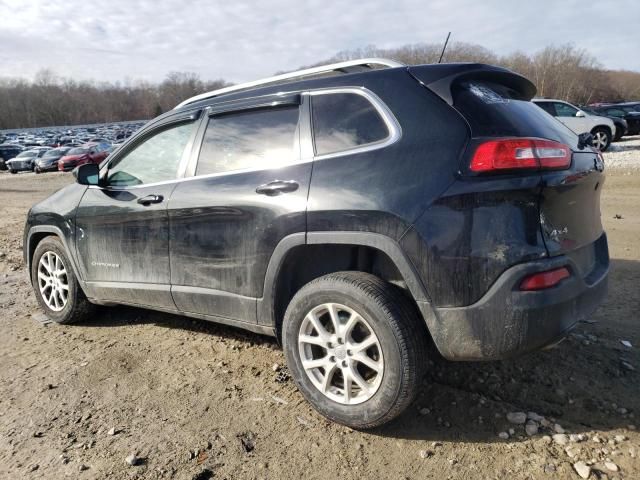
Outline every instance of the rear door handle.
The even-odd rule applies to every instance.
[[[161,195],[152,194],[144,197],[139,198],[136,202],[142,205],[147,206],[151,204],[161,203],[163,200],[163,196]]]
[[[299,184],[292,180],[285,181],[281,180],[274,180],[274,181],[261,185],[256,188],[256,193],[271,196],[279,195],[281,193],[287,193],[295,191],[299,188]]]

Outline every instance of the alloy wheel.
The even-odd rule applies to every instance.
[[[594,134],[592,143],[595,148],[600,151],[606,148],[608,141],[608,137],[606,133],[602,131],[598,131]]]
[[[369,324],[362,315],[350,308],[336,303],[326,303],[312,309],[305,317],[301,324],[298,336],[298,347],[303,369],[311,382],[325,396],[338,403],[346,405],[355,405],[369,400],[379,389],[384,371],[384,363],[383,354],[379,339]]]
[[[54,311],[61,311],[67,305],[69,290],[69,282],[65,266],[60,256],[51,251],[47,251],[41,257],[38,266],[38,284],[41,296],[44,301],[49,308]]]

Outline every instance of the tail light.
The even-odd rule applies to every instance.
[[[570,272],[565,266],[557,269],[536,273],[528,276],[523,279],[519,287],[521,291],[533,291],[546,289],[555,286],[563,280],[570,277]]]
[[[478,146],[471,161],[470,170],[479,173],[523,169],[561,169],[568,168],[571,163],[571,151],[569,147],[558,142],[534,138],[513,138],[487,141]]]

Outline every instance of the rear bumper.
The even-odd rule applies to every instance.
[[[478,302],[466,307],[434,308],[428,304],[420,305],[432,337],[440,353],[449,360],[496,360],[515,356],[551,345],[561,339],[582,319],[589,316],[603,301],[607,292],[609,261],[605,235],[599,241],[598,256],[591,271],[584,277],[580,275],[580,267],[568,256],[560,256],[513,266],[502,274],[490,289]],[[525,292],[517,290],[522,278],[531,273],[553,269],[567,265],[573,275],[554,287],[545,290]]]

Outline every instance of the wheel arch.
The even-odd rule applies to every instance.
[[[613,139],[613,132],[610,126],[609,126],[605,124],[598,124],[593,127],[590,132],[593,133],[597,130],[599,129],[603,129],[607,131],[612,139]]]
[[[260,324],[274,328],[279,339],[281,323],[287,306],[292,297],[302,286],[318,277],[339,271],[363,271],[374,274],[391,283],[401,286],[412,300],[423,317],[434,315],[427,290],[410,260],[406,256],[397,242],[392,238],[382,234],[367,232],[314,232],[293,234],[286,237],[278,244],[271,257],[266,272],[262,297],[257,300],[257,317]]]
[[[45,238],[53,236],[60,240],[67,255],[71,263],[71,267],[82,289],[84,290],[84,283],[78,273],[79,271],[76,263],[75,258],[61,229],[52,225],[41,225],[31,227],[28,232],[25,244],[25,260],[30,280],[32,280],[31,275],[33,256],[37,247]]]

